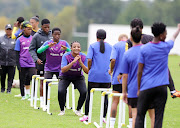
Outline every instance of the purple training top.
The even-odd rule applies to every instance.
[[[20,55],[19,60],[21,68],[22,67],[35,67],[35,64],[29,52],[29,48],[32,38],[31,34],[29,37],[26,37],[22,35],[22,36],[17,39],[15,47],[15,50],[20,52],[19,55]]]
[[[74,63],[72,67],[67,72],[63,73],[60,71],[60,76],[73,77],[83,76],[83,73],[82,68],[79,63],[79,61],[76,61],[78,62]],[[69,53],[65,53],[62,58],[61,67],[62,67],[66,66],[74,60],[74,58],[71,53],[72,52],[67,52]],[[80,52],[79,54],[81,57],[81,59],[85,66],[87,67],[87,59],[85,54]]]
[[[61,68],[61,63],[62,57],[66,51],[67,50],[61,50],[61,45],[63,45],[69,48],[70,48],[69,44],[64,40],[60,40],[57,44],[53,46],[48,48],[46,51],[46,61],[44,70],[46,71],[55,72],[59,72]],[[52,41],[54,40],[48,40],[50,41],[46,41],[43,45],[43,46],[47,45],[54,42]]]

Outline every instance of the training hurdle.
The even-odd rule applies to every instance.
[[[34,109],[39,109],[39,107],[37,107],[37,96],[38,86],[39,80],[44,80],[44,77],[36,77],[35,84],[35,91],[34,104]]]
[[[110,118],[111,110],[112,100],[113,96],[117,96],[120,97],[119,100],[119,113],[118,124],[118,128],[122,128],[120,127],[125,126],[125,105],[126,105],[122,100],[122,93],[111,93],[109,96],[108,109],[107,113],[107,117],[106,128],[109,128],[110,122]]]
[[[33,75],[32,78],[31,89],[31,93],[30,106],[33,107],[34,105],[33,106],[34,93],[35,81],[36,77],[40,77],[40,75]]]
[[[43,111],[46,111],[47,107],[46,109],[47,106],[46,105],[46,86],[47,82],[58,82],[58,79],[44,79],[43,82],[43,98],[44,102],[43,107]]]
[[[58,82],[52,82],[48,84],[48,92],[47,105],[47,114],[52,115],[52,113],[50,113],[50,96],[51,86],[54,85],[58,85]]]
[[[95,91],[101,91],[112,92],[112,89],[106,88],[92,88],[90,92],[90,98],[89,111],[88,118],[88,122],[84,121],[85,124],[90,124],[91,123],[92,115],[93,100],[93,95]],[[103,106],[103,109],[102,107],[103,110],[100,111],[103,111],[104,109],[104,100],[102,102],[102,98],[101,100],[101,104],[103,104],[101,107]],[[100,115],[100,123],[102,121],[101,117],[103,116],[103,112],[102,114],[101,112],[102,115]],[[98,123],[95,123],[95,127],[96,125]],[[105,94],[104,95],[105,97]]]

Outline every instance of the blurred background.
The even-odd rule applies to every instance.
[[[137,17],[142,19],[145,26],[150,26],[155,21],[163,21],[167,26],[176,27],[178,22],[180,22],[180,14],[179,16],[180,8],[180,0],[0,0],[0,31],[1,29],[0,35],[4,34],[4,27],[7,23],[11,23],[13,25],[17,18],[17,17],[22,16],[28,21],[32,16],[37,15],[40,17],[40,22],[44,18],[48,18],[51,22],[51,28],[56,27],[60,27],[62,31],[62,39],[66,40],[70,43],[71,41],[76,40],[80,41],[83,51],[86,51],[88,46],[88,26],[91,24],[106,24],[125,25],[129,25],[132,19]]]

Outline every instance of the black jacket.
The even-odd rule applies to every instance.
[[[29,49],[29,51],[35,63],[37,63],[35,62],[39,59],[38,58],[43,61],[44,65],[45,64],[46,58],[46,53],[44,52],[40,54],[37,53],[38,48],[40,48],[43,44],[45,42],[48,40],[52,39],[52,34],[50,30],[47,36],[46,32],[45,34],[44,32],[41,28],[37,33],[36,32],[32,39]]]
[[[16,64],[16,53],[14,49],[15,47],[15,40],[10,37],[9,39],[6,35],[6,33],[4,36],[0,37],[0,65],[7,66],[15,66]]]

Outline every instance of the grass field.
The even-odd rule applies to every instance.
[[[54,115],[49,115],[41,110],[36,110],[30,107],[30,102],[26,100],[22,102],[21,98],[15,98],[14,95],[19,94],[19,89],[12,89],[12,94],[0,93],[0,128],[59,128],[57,127],[64,128],[92,128],[96,127],[93,124],[87,125],[84,124],[79,121],[79,117],[74,114],[72,110],[66,110],[66,111],[65,115],[60,117],[60,116],[56,115],[58,114],[60,109],[59,108],[57,96],[57,86],[53,86],[51,90],[51,106],[50,110],[53,114]],[[170,93],[168,89],[168,97],[165,111],[163,124],[163,128],[176,128],[180,127],[180,116],[179,118],[180,112],[179,108],[180,104],[180,100],[179,98],[173,99],[170,97]],[[170,56],[169,59],[169,67],[177,90],[180,90],[180,66],[179,68],[180,57],[178,56]],[[95,93],[94,98],[95,96],[93,111],[92,123],[94,121],[98,121],[99,123],[100,105],[100,93]],[[77,104],[77,100],[79,96],[79,95],[76,89],[75,93],[76,97],[76,106]],[[147,128],[151,127],[149,126],[150,122],[148,117],[147,119]],[[128,119],[127,110],[126,108],[126,123],[128,123]],[[16,74],[15,78],[17,79],[18,78],[18,74]],[[86,83],[87,81],[87,75],[86,77]],[[38,105],[39,107],[39,103],[38,101]],[[116,125],[117,127],[117,122]]]

